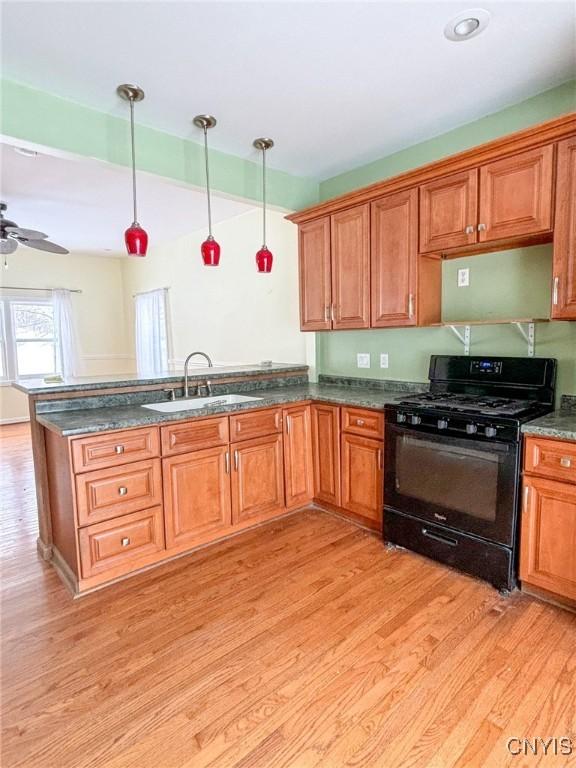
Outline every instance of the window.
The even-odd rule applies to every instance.
[[[57,372],[57,344],[55,336],[53,304],[50,300],[26,299],[19,298],[0,300],[0,335],[1,357],[0,369],[2,378],[8,380],[25,377],[46,376]]]

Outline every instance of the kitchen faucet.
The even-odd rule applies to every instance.
[[[189,354],[185,360],[184,369],[184,398],[189,398],[188,368],[189,362],[191,358],[197,355],[204,357],[208,364],[208,367],[213,367],[213,364],[210,358],[206,353],[200,351],[196,351]],[[210,383],[207,379],[204,385],[209,395],[211,394],[211,387]]]

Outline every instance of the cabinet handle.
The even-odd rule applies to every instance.
[[[286,415],[286,431],[288,435],[290,432],[290,416],[288,415]]]
[[[473,225],[469,225],[465,227],[465,233],[468,234],[473,234],[474,232],[474,227]]]
[[[479,223],[477,227],[477,229],[479,232],[484,231],[486,231],[487,227],[485,223]]]
[[[555,275],[553,283],[553,305],[558,305],[559,291],[559,277]]]
[[[560,460],[560,465],[564,468],[570,468],[572,464],[572,462],[571,457],[563,456]]]
[[[366,422],[362,419],[357,419],[356,421],[356,425],[361,426],[363,426],[365,423]]]
[[[128,546],[130,543],[130,539],[129,537],[125,537],[121,539],[121,546],[124,547]]]
[[[118,454],[123,454],[125,449],[123,445],[116,445],[115,448],[115,453]]]
[[[332,303],[330,313],[331,311],[331,319],[333,323],[335,319],[334,303]]]
[[[328,304],[326,305],[325,306],[325,311],[324,318],[327,323],[330,319],[330,305]]]
[[[529,493],[530,489],[529,486],[525,486],[524,489],[524,511],[525,513],[528,509]]]
[[[238,471],[238,467],[239,459],[238,452],[236,449],[234,452],[234,467],[235,471]]]
[[[118,490],[118,492],[120,496],[124,496],[127,495],[128,491],[127,487],[123,486],[120,486]]]
[[[230,474],[230,462],[229,451],[226,451],[225,456],[225,470],[226,474]]]
[[[383,467],[383,453],[382,449],[378,449],[378,467],[381,471]]]
[[[408,306],[408,310],[409,318],[412,319],[414,314],[414,299],[413,294],[410,294],[409,297]]]

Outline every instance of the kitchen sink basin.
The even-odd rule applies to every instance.
[[[210,407],[235,405],[248,402],[261,400],[262,398],[250,396],[233,394],[205,397],[198,397],[191,399],[183,399],[142,405],[141,407],[165,413],[193,410]]]

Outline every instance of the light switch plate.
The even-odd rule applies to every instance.
[[[458,270],[457,277],[457,281],[458,287],[468,287],[470,283],[469,268],[462,268]]]
[[[381,353],[380,356],[380,368],[384,369],[389,367],[389,358],[388,353]]]
[[[357,368],[370,368],[371,363],[370,360],[370,353],[357,353]]]

